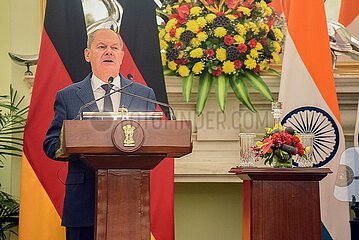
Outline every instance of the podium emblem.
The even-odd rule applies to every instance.
[[[115,147],[121,151],[127,153],[131,153],[136,151],[143,145],[144,139],[144,131],[141,125],[137,121],[128,119],[130,120],[123,120],[119,121],[113,129],[112,134],[112,141]]]
[[[133,126],[129,124],[122,127],[124,135],[124,139],[123,143],[124,147],[133,147],[135,146],[135,142],[134,137],[133,139],[134,133],[136,128]]]

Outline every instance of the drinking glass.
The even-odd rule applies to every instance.
[[[252,148],[255,144],[255,138],[257,136],[253,133],[240,133],[239,136],[240,149],[239,150],[240,157],[239,166],[242,167],[254,167],[255,157],[255,155]]]
[[[313,167],[313,159],[312,161],[313,150],[314,134],[310,133],[299,133],[298,135],[302,140],[302,144],[303,146],[306,150],[307,159],[306,159],[303,157],[298,156],[297,159],[298,167]]]

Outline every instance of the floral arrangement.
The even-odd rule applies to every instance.
[[[248,83],[256,89],[269,101],[274,101],[271,92],[260,76],[260,71],[275,71],[269,68],[269,62],[279,63],[279,55],[282,50],[283,33],[276,24],[277,18],[271,7],[266,4],[272,0],[181,0],[177,1],[165,0],[162,5],[157,11],[157,15],[164,20],[159,27],[159,34],[161,54],[165,75],[175,75],[183,77],[183,94],[186,101],[190,100],[194,76],[199,76],[199,86],[197,98],[197,113],[201,114],[212,85],[214,82],[217,101],[220,108],[224,112],[226,102],[228,85],[230,85],[238,99],[249,109],[254,112],[256,111],[250,99],[248,91]]]
[[[266,133],[263,139],[257,142],[253,149],[256,155],[264,159],[264,163],[271,165],[275,159],[279,165],[288,163],[291,168],[292,165],[292,156],[297,155],[306,158],[306,152],[310,149],[306,149],[303,147],[301,138],[297,134],[297,133],[293,128],[289,127],[285,128],[278,124],[273,129],[269,128],[266,128]]]

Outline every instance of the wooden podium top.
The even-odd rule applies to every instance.
[[[163,154],[169,157],[180,157],[189,153],[192,151],[192,136],[191,121],[153,120],[75,120],[65,120],[63,126],[61,147],[59,157],[66,157],[70,154],[109,155],[136,155]],[[124,142],[126,137],[123,128],[131,125],[135,126],[130,140],[133,140],[133,147],[126,147]]]
[[[232,169],[228,172],[234,173],[243,180],[270,180],[293,181],[319,181],[325,177],[328,173],[329,174],[333,172],[328,168],[268,168],[243,168],[237,167]]]

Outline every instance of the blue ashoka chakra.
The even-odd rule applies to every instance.
[[[338,127],[333,118],[325,111],[316,107],[301,107],[289,112],[283,119],[281,124],[285,127],[291,127],[295,129],[298,133],[314,133],[313,153],[313,157],[314,167],[321,167],[330,162],[337,152],[340,140]]]

